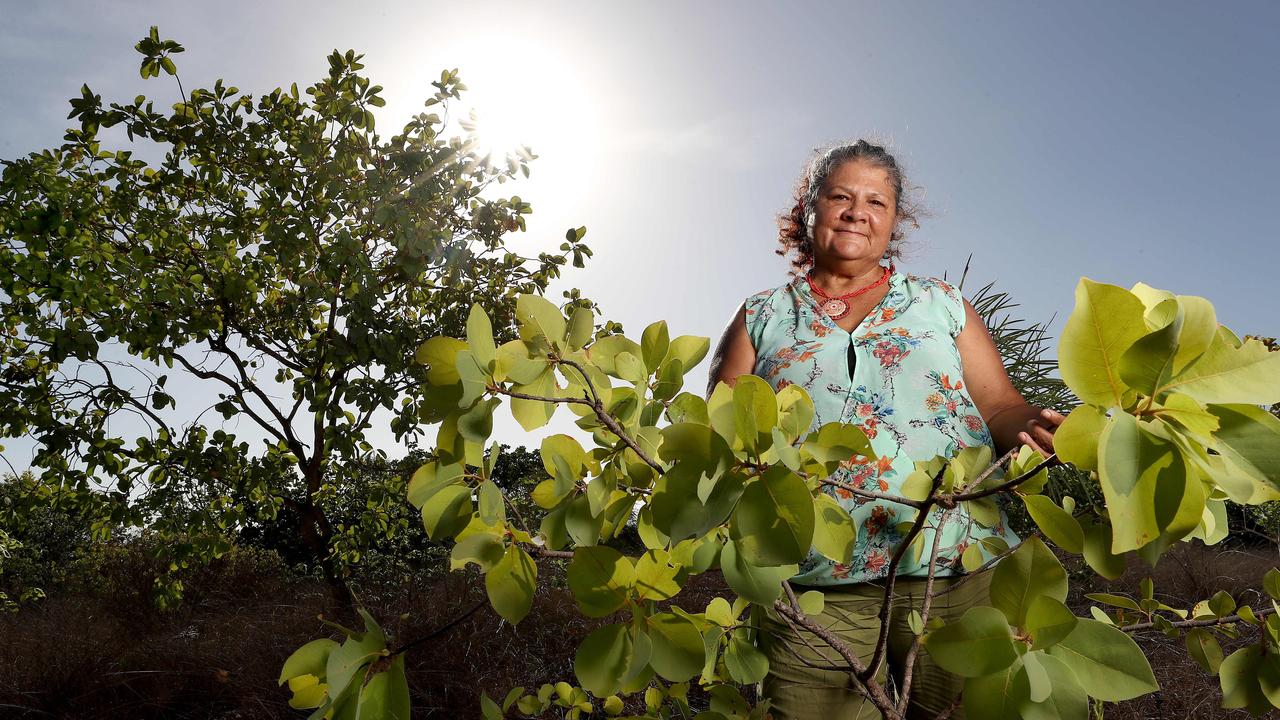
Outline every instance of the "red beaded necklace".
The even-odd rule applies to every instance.
[[[805,276],[812,293],[820,300],[819,309],[834,320],[838,320],[846,316],[850,310],[850,306],[847,301],[885,284],[894,269],[892,262],[883,272],[880,278],[875,282],[869,285],[838,297],[831,297],[817,287],[812,278],[811,272]]]

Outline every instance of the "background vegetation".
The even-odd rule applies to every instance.
[[[397,637],[421,643],[405,667],[417,717],[472,717],[481,691],[500,698],[512,686],[534,687],[571,677],[573,650],[600,623],[578,615],[559,560],[546,560],[530,617],[515,628],[491,611],[476,569],[449,573],[451,541],[432,541],[405,496],[409,477],[431,455],[416,450],[397,460],[373,452],[364,438],[375,412],[389,412],[398,435],[414,446],[419,420],[440,419],[431,402],[399,404],[400,395],[424,380],[408,354],[429,336],[461,333],[465,310],[477,299],[495,319],[498,338],[515,337],[515,295],[545,289],[563,266],[590,257],[581,230],[570,230],[561,254],[526,259],[506,250],[506,239],[530,208],[518,198],[494,199],[483,191],[526,170],[529,156],[496,163],[446,131],[447,116],[424,112],[388,141],[374,132],[378,88],[360,75],[360,57],[350,52],[330,57],[331,74],[305,91],[279,89],[256,101],[223,84],[182,93],[170,113],[158,113],[146,98],[106,106],[88,87],[71,104],[77,122],[63,147],[5,163],[0,208],[5,332],[0,347],[0,421],[7,437],[34,437],[42,448],[32,469],[0,478],[0,712],[19,717],[301,717],[277,682],[284,658],[323,629],[315,617],[349,617],[351,592]],[[1087,592],[1140,594],[1140,581],[1151,574],[1161,602],[1180,607],[1223,590],[1241,605],[1265,598],[1252,583],[1274,564],[1280,505],[1231,507],[1232,534],[1220,545],[1179,544],[1152,570],[1132,563],[1118,580],[1106,582],[1065,556],[1074,581],[1068,606],[1087,616]],[[988,284],[970,297],[987,320],[1015,383],[1031,402],[1067,410],[1075,401],[1056,374],[1045,325],[1019,319],[1013,300]],[[1180,642],[1156,634],[1140,637],[1163,690],[1105,710],[1111,718],[1231,717],[1244,711],[1220,711],[1218,682],[1189,660]],[[549,475],[538,452],[502,447],[491,476],[534,526],[543,512],[528,496]],[[176,76],[177,45],[153,32],[138,45],[143,76]],[[114,127],[167,148],[154,168],[126,151],[105,151],[98,132]],[[173,364],[190,379],[213,383],[223,395],[206,409],[164,389]],[[1095,483],[1067,468],[1053,470],[1047,496],[1101,502]],[[259,449],[198,421],[204,411],[257,424],[272,440]],[[732,593],[717,573],[707,573],[679,596],[691,612]],[[442,110],[466,88],[448,71],[427,103]],[[111,419],[129,412],[144,423],[139,439],[112,431]],[[1010,507],[1011,519],[1023,535],[1035,529],[1029,518]],[[590,301],[569,292],[564,304],[590,308]]]

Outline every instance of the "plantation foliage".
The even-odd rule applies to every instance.
[[[443,72],[421,111],[389,138],[377,133],[373,111],[385,103],[354,51],[330,55],[327,76],[304,90],[278,88],[256,99],[219,80],[209,89],[183,90],[172,58],[184,48],[153,30],[137,44],[142,78],[173,76],[175,102],[105,102],[86,85],[71,103],[75,121],[62,146],[3,163],[0,202],[0,437],[28,438],[37,446],[31,468],[44,480],[65,489],[105,492],[113,507],[103,527],[144,526],[165,536],[174,567],[224,553],[237,529],[254,524],[271,526],[282,512],[342,600],[345,571],[371,543],[396,534],[401,492],[381,498],[350,523],[335,515],[345,490],[376,454],[368,438],[371,427],[388,424],[396,439],[413,443],[432,414],[429,398],[405,392],[426,382],[426,368],[412,360],[412,348],[439,333],[460,333],[473,301],[494,316],[499,337],[514,337],[514,296],[542,292],[569,261],[580,267],[590,252],[572,230],[562,253],[524,257],[506,248],[506,233],[524,229],[530,206],[518,197],[498,198],[485,189],[527,171],[528,153],[495,166],[476,151],[473,135],[452,133],[445,108],[465,89],[455,72]],[[171,582],[161,587],[173,601],[181,589]]]
[[[737,689],[765,677],[768,662],[754,644],[755,618],[767,607],[801,628],[823,606],[822,592],[795,594],[786,582],[811,548],[838,562],[847,562],[859,530],[828,494],[835,469],[855,456],[874,457],[868,438],[855,426],[831,422],[809,433],[814,408],[806,393],[793,385],[778,392],[754,375],[717,386],[708,401],[682,390],[683,376],[707,354],[707,338],[671,337],[664,321],[648,326],[638,341],[616,334],[592,341],[593,315],[585,308],[560,309],[540,296],[522,295],[516,304],[520,339],[497,343],[490,318],[477,306],[469,314],[465,339],[432,337],[416,353],[428,370],[422,400],[438,423],[437,458],[418,469],[407,491],[432,538],[453,538],[452,566],[479,565],[493,608],[512,624],[529,613],[541,558],[568,558],[568,584],[584,616],[613,618],[585,639],[575,657],[576,683],[514,690],[499,702],[481,697],[485,718],[534,716],[557,704],[570,716],[624,713],[623,696],[643,693],[646,718],[688,714],[689,682],[708,688],[711,706],[697,718],[762,718],[768,701],[751,708]],[[1153,563],[1172,543],[1195,537],[1213,544],[1227,534],[1224,500],[1255,504],[1280,497],[1280,421],[1259,406],[1280,401],[1280,355],[1221,326],[1209,301],[1137,285],[1131,290],[1083,279],[1060,346],[1061,376],[1082,402],[1056,434],[1057,454],[1100,484],[1106,505],[1060,504],[1041,494],[1050,460],[1025,449],[996,460],[983,448],[965,449],[955,459],[921,458],[898,498],[842,484],[851,493],[899,501],[917,509],[893,561],[938,550],[923,546],[921,530],[944,522],[963,503],[980,523],[996,522],[996,495],[1024,504],[1045,539],[1085,560],[1100,576],[1117,577],[1131,551]],[[976,607],[952,624],[930,620],[928,600],[912,614],[920,651],[966,680],[963,703],[972,718],[1085,718],[1091,700],[1121,701],[1157,690],[1150,666],[1128,633],[1151,629],[1184,636],[1191,656],[1222,681],[1223,705],[1261,714],[1280,706],[1280,606],[1239,607],[1224,593],[1184,609],[1159,604],[1148,581],[1140,598],[1098,595],[1090,617],[1076,617],[1066,606],[1068,574],[1039,535],[1031,535],[1013,548],[990,542],[971,547],[962,560],[971,572],[996,561],[988,607]],[[315,716],[354,717],[368,707],[406,718],[408,699],[399,646],[388,643],[372,617],[344,641],[316,640],[298,651],[282,671],[298,707],[316,707]],[[494,413],[504,402],[526,430],[537,429],[563,404],[596,442],[590,450],[564,434],[546,438],[540,452],[550,478],[536,488],[532,498],[548,512],[538,527],[527,526],[489,477],[497,451],[485,452]],[[889,718],[903,715],[909,683],[894,695],[874,680],[885,644],[868,661],[831,638],[829,648]],[[738,598],[690,611],[677,606],[688,577],[718,568]],[[633,517],[647,551],[629,556],[609,545]],[[1216,635],[1251,635],[1256,642],[1224,658]],[[1266,592],[1280,600],[1280,571],[1264,578]]]

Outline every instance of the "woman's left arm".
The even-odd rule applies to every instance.
[[[989,429],[998,451],[1002,453],[1023,444],[1030,446],[1046,457],[1053,452],[1053,433],[1065,417],[1052,409],[1041,409],[1028,404],[1011,382],[995,345],[981,317],[967,301],[964,301],[966,320],[962,330],[956,338],[956,344],[962,360],[964,380],[972,398]]]

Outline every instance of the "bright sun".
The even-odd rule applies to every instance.
[[[463,95],[464,104],[475,113],[476,133],[482,153],[492,153],[496,161],[526,145],[541,158],[533,166],[536,174],[590,164],[596,152],[598,132],[594,108],[581,74],[573,64],[544,45],[533,44],[522,38],[504,38],[485,45],[485,52],[460,65],[460,76],[468,89]]]

